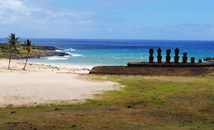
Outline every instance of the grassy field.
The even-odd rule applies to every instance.
[[[87,102],[82,104],[62,105],[48,105],[44,106],[15,108],[12,106],[0,109],[0,130],[9,129],[32,129],[36,130],[61,129],[87,129],[91,130],[98,129],[107,129],[114,130],[123,129],[136,130],[149,129],[147,130],[156,129],[167,130],[176,129],[180,129],[184,130],[189,129],[193,130],[196,129],[209,130],[214,129],[214,76],[182,77],[167,77],[159,76],[161,77],[149,76],[83,76],[83,77],[95,80],[105,80],[117,82],[124,86],[121,90],[109,91],[101,95],[97,95],[97,100],[87,100]]]

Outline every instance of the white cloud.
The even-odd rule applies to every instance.
[[[14,11],[16,13],[21,13],[25,15],[29,15],[33,12],[35,11],[39,11],[42,9],[38,8],[30,8],[25,5],[22,1],[18,0],[0,0],[0,8],[1,12]]]
[[[55,21],[59,22],[60,21],[65,23],[69,21],[71,24],[72,22],[79,23],[86,23],[84,24],[90,23],[87,21],[91,21],[91,16],[95,14],[92,12],[76,12],[64,9],[63,10],[57,9],[57,10],[45,8],[37,7],[35,7],[35,4],[31,4],[31,1],[23,0],[0,0],[0,25],[18,24],[21,25],[24,23],[25,26],[27,26],[27,24],[33,25],[34,24],[41,24],[42,27],[42,25],[41,23],[49,25],[49,21],[50,22],[54,23]]]
[[[40,8],[31,8],[26,5],[20,0],[0,0],[0,24],[6,25],[11,24],[18,23],[24,18],[22,17],[26,17],[30,16],[33,12],[37,12],[41,10]]]
[[[23,7],[23,3],[21,1],[17,0],[0,0],[0,8],[6,9],[17,10],[18,10],[18,9]]]
[[[120,11],[114,11],[114,9],[127,9],[127,7],[122,7],[123,5],[127,5],[144,1],[149,1],[153,2],[158,1],[163,2],[171,0],[108,0],[110,1],[102,0],[90,0],[94,2],[85,2],[85,0],[77,0],[76,4],[74,0],[69,0],[69,6],[63,4],[67,3],[65,2],[60,6],[52,4],[53,0],[0,0],[0,30],[4,30],[0,32],[0,37],[4,37],[11,33],[17,33],[18,36],[25,37],[64,37],[69,38],[73,37],[78,38],[82,37],[87,38],[123,38],[127,37],[138,38],[142,36],[142,38],[148,38],[153,37],[160,38],[164,37],[171,38],[176,38],[186,36],[186,39],[194,34],[196,36],[200,36],[201,33],[208,35],[214,34],[214,26],[210,25],[190,25],[186,24],[173,26],[164,26],[154,27],[150,26],[140,27],[143,26],[143,23],[139,25],[138,20],[134,19],[135,20],[132,24],[132,16],[128,16],[133,12],[128,12],[128,13]],[[173,0],[176,1],[186,1],[184,0]],[[62,0],[58,0],[56,4],[60,1]],[[171,23],[174,24],[180,24],[178,23]],[[95,7],[100,6],[102,7]]]

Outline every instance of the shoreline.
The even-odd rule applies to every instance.
[[[60,67],[71,68],[88,70],[88,71],[92,70],[93,66],[94,67],[98,65],[82,65],[78,64],[64,63],[56,63],[44,62],[30,61],[35,59],[29,59],[28,63],[32,64],[45,65],[50,66],[48,65]],[[26,60],[22,59],[21,62],[23,60],[24,61]]]
[[[57,66],[37,64],[28,63],[26,69],[27,70],[22,70],[24,63],[19,60],[11,60],[11,68],[9,71],[7,68],[8,63],[8,59],[0,59],[0,91],[1,95],[0,96],[0,107],[6,107],[10,105],[17,107],[24,106],[31,106],[52,104],[69,104],[79,102],[83,102],[87,99],[92,99],[96,98],[93,94],[101,94],[105,91],[112,90],[118,90],[121,86],[117,83],[107,81],[103,81],[99,82],[90,80],[86,80],[79,78],[78,74],[88,74],[88,70],[74,68],[70,68]]]

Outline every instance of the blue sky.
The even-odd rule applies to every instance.
[[[0,0],[0,37],[5,37],[11,33],[15,33],[19,36],[25,38],[75,38],[98,39],[151,39],[180,40],[214,40],[214,0]]]

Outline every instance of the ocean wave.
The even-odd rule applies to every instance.
[[[63,56],[66,58],[71,57],[70,53],[69,55]]]
[[[83,57],[83,55],[77,54],[71,54],[71,56],[78,57]]]
[[[83,55],[70,53],[71,52],[65,52],[70,55],[68,57],[72,56],[77,57],[83,57]]]
[[[57,50],[59,49],[55,50],[57,52],[62,52],[62,50]]]
[[[68,49],[64,49],[64,51],[76,51],[76,49],[70,48]]]
[[[68,49],[57,49],[54,51],[58,52],[71,51],[76,51],[76,49],[70,48]]]
[[[54,57],[49,57],[46,59],[51,60],[65,60],[69,59],[65,57],[53,56]]]

